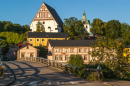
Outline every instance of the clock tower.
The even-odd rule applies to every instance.
[[[86,13],[84,11],[82,19],[81,20],[81,21],[84,25],[84,30],[85,28],[86,32],[90,34],[90,21],[86,19]]]

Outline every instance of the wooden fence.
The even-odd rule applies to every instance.
[[[19,58],[20,61],[24,61],[35,62],[43,64],[49,67],[53,67],[54,68],[59,69],[70,74],[72,74],[76,71],[75,70],[79,69],[79,67],[75,66],[65,63],[63,63],[51,60],[40,57],[22,57],[24,58]],[[100,74],[101,70],[99,69],[87,68],[89,69],[85,69],[86,71],[93,72],[97,72],[98,74],[98,80],[100,80]]]

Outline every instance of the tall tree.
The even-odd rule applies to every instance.
[[[87,34],[87,32],[85,31],[83,23],[80,21],[78,21],[78,19],[74,17],[72,17],[68,19],[64,19],[65,21],[63,27],[64,32],[67,32],[71,39],[79,39],[80,36],[86,36]]]
[[[122,38],[121,36],[122,40],[123,38],[124,44],[128,45],[126,44],[130,44],[130,25],[126,24],[128,23],[123,23],[121,24],[121,28],[122,36],[121,34]]]
[[[127,62],[128,64],[128,58],[124,58],[123,55],[123,51],[124,45],[120,42],[123,40],[110,39],[112,38],[107,39],[107,40],[103,38],[99,38],[101,39],[97,39],[97,41],[94,46],[91,47],[93,47],[93,51],[92,51],[88,53],[92,55],[91,56],[96,58],[97,59],[92,62],[95,63],[99,63],[97,64],[103,63],[109,68],[113,71],[114,71],[114,73],[118,76],[116,77],[121,77],[126,75],[126,73],[127,73],[125,68],[122,67],[122,65],[126,65]]]
[[[112,21],[108,21],[105,27],[106,34],[105,37],[107,38],[116,39],[120,37],[121,37],[122,32],[121,31],[121,23],[117,20],[110,20]]]
[[[91,27],[93,27],[89,30],[93,33],[94,36],[105,36],[105,30],[104,26],[105,24],[101,19],[97,18],[95,18],[94,20],[93,18],[93,23],[91,23]]]

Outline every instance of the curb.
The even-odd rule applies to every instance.
[[[3,64],[10,72],[14,77],[14,80],[11,82],[5,85],[5,86],[9,86],[15,82],[16,80],[16,76],[12,69],[6,64],[4,62]]]

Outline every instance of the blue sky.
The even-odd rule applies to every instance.
[[[115,19],[113,20],[119,20],[121,23],[124,22],[128,23],[130,26],[130,0],[44,0],[44,2],[51,6],[51,7],[55,8],[55,9],[63,21],[65,17],[66,18],[74,17],[78,18],[80,21],[82,18],[83,13],[85,10],[87,18],[92,24],[93,19],[95,18],[99,18],[105,22]],[[14,23],[19,23],[17,24],[26,25],[24,24],[30,25],[31,22],[42,4],[43,3],[43,0],[0,0],[0,21],[10,21]]]

